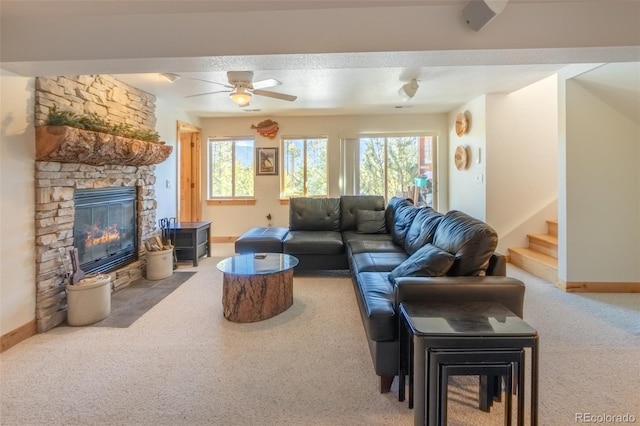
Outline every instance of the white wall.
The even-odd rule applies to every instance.
[[[257,124],[265,118],[202,119],[203,141],[206,145],[206,138],[230,136],[255,136],[256,147],[279,147],[279,138],[285,136],[328,136],[329,188],[330,196],[339,196],[340,158],[340,139],[354,137],[363,134],[398,132],[408,133],[435,132],[438,136],[439,162],[446,162],[448,153],[447,115],[443,114],[423,115],[399,115],[359,116],[278,117],[268,117],[279,123],[280,130],[276,138],[272,140],[259,136],[250,128],[251,124]],[[267,226],[266,215],[271,212],[274,226],[288,226],[288,205],[279,205],[279,176],[255,176],[255,206],[209,206],[204,202],[202,220],[212,220],[212,236],[239,236],[252,226]],[[447,188],[446,176],[441,176],[440,188]],[[203,149],[203,170],[206,170],[206,149]],[[202,194],[207,194],[206,178],[203,182]],[[440,203],[440,209],[444,208]]]
[[[566,269],[559,271],[560,279],[569,282],[640,282],[640,241],[637,237],[640,233],[640,154],[640,129],[637,124],[628,119],[573,80],[566,80],[566,86],[565,161],[565,175],[560,179],[566,182],[566,209],[564,221],[566,228]]]
[[[35,319],[35,290],[34,180],[35,134],[33,123],[34,93],[35,79],[22,77],[7,71],[0,69],[0,120],[1,124],[0,143],[0,249],[0,335],[3,335]]]
[[[160,140],[173,147],[173,151],[167,160],[157,165],[155,172],[156,176],[155,191],[157,203],[157,210],[156,215],[157,219],[164,218],[177,217],[178,193],[178,185],[179,181],[177,174],[179,160],[177,138],[177,121],[181,121],[196,126],[200,128],[199,119],[191,116],[183,111],[175,108],[168,102],[158,99],[156,101],[156,130],[160,136]]]
[[[558,131],[558,105],[557,74],[509,94],[487,96],[487,151],[486,163],[487,177],[486,220],[495,228],[499,235],[498,251],[506,254],[509,247],[524,247],[528,245],[527,233],[547,233],[546,219],[557,219]]]
[[[555,75],[509,94],[497,94],[482,96],[449,113],[450,144],[449,151],[449,209],[460,210],[487,222],[497,231],[499,238],[498,252],[507,253],[509,247],[527,246],[526,233],[546,233],[546,219],[557,219],[557,181],[558,109],[557,78]],[[466,146],[471,161],[465,170],[457,170],[454,164],[455,149],[459,145]],[[471,118],[469,133],[460,137],[455,132],[456,114],[465,112]]]
[[[449,209],[462,211],[481,220],[486,220],[486,170],[487,164],[485,159],[492,154],[487,152],[486,105],[486,96],[482,96],[449,113],[449,125],[450,145],[448,151],[449,173]],[[454,165],[455,149],[460,145],[466,147],[469,155],[470,163],[466,169],[458,170]],[[455,132],[455,123],[457,114],[465,111],[470,119],[470,127],[468,133],[460,137]],[[476,162],[478,149],[480,150],[481,163]],[[481,176],[481,182],[476,181],[477,176]]]

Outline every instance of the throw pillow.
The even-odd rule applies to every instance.
[[[455,256],[429,243],[419,249],[402,263],[390,272],[389,276],[389,280],[393,282],[396,278],[404,276],[444,276],[454,263]]]
[[[386,233],[387,231],[385,223],[385,211],[383,210],[375,211],[377,210],[357,210],[356,215],[356,228],[358,233],[369,234],[382,233]]]

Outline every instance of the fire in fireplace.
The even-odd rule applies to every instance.
[[[78,250],[81,269],[87,274],[92,273],[108,272],[135,260],[137,256],[136,201],[136,187],[122,187],[118,188],[90,189],[76,190],[74,195],[75,207],[75,215],[73,232],[74,238],[74,245]]]

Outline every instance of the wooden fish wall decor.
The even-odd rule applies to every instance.
[[[256,125],[252,124],[251,127],[252,129],[256,129],[257,133],[261,135],[270,139],[274,139],[276,135],[279,130],[279,126],[278,123],[270,119],[268,119],[261,122]]]

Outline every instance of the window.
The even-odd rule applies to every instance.
[[[245,198],[254,196],[254,139],[208,139],[208,169],[209,173],[208,192],[208,198]]]
[[[317,138],[282,138],[282,145],[283,158],[282,167],[281,193],[283,197],[302,196],[308,196],[312,197],[327,196],[328,192],[327,173],[327,137]]]
[[[394,136],[392,137],[364,137],[359,139],[359,174],[358,193],[365,195],[382,195],[388,200],[392,197],[397,196],[413,198],[418,205],[427,205],[435,207],[433,193],[435,138],[431,136]]]

